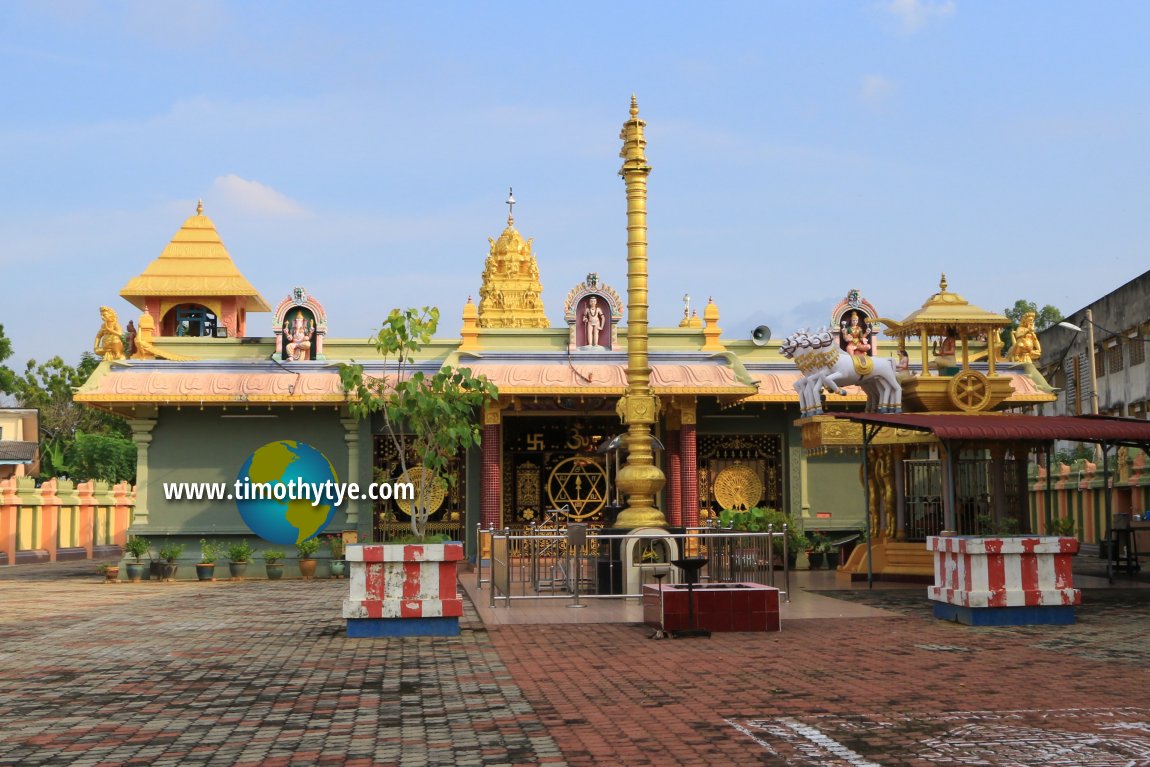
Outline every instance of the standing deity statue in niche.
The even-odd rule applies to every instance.
[[[597,297],[591,296],[583,313],[583,321],[586,332],[586,345],[594,347],[600,346],[600,335],[605,325],[605,316],[603,311],[598,305]]]
[[[1022,316],[1019,327],[1012,332],[1012,342],[1010,350],[1010,360],[1017,362],[1036,362],[1041,356],[1041,345],[1035,327],[1035,312],[1027,312]]]
[[[287,341],[285,348],[287,359],[294,361],[308,358],[312,344],[311,339],[313,328],[311,321],[305,317],[302,311],[297,311],[290,322],[285,322],[284,335]]]
[[[852,311],[850,314],[849,325],[847,320],[842,321],[840,330],[841,346],[849,354],[859,356],[869,356],[871,349],[871,345],[869,340],[870,332],[870,325],[864,320],[860,320],[859,311]]]
[[[95,338],[93,351],[105,360],[120,360],[125,359],[123,338],[123,331],[118,321],[117,315],[114,309],[106,306],[99,308],[103,323]]]

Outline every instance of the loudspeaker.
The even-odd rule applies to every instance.
[[[771,337],[771,331],[769,327],[764,325],[760,325],[753,330],[751,334],[751,341],[757,346],[763,346],[767,344]]]

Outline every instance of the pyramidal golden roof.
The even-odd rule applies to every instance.
[[[542,290],[538,266],[532,251],[532,239],[525,240],[513,226],[514,218],[509,214],[507,227],[497,240],[489,238],[490,250],[485,263],[480,294],[478,326],[482,328],[549,328],[541,296]]]
[[[900,323],[892,323],[886,334],[897,337],[924,334],[933,335],[946,335],[951,327],[960,331],[975,332],[989,328],[1009,326],[1010,320],[1003,315],[987,311],[971,304],[963,296],[947,291],[948,284],[944,273],[940,278],[939,292],[933,295],[917,310],[913,312]]]
[[[144,309],[144,299],[151,297],[235,297],[246,298],[245,307],[248,312],[269,312],[270,307],[238,269],[226,249],[213,223],[204,213],[201,200],[194,215],[188,218],[159,256],[138,276],[130,280],[120,292],[121,296],[139,308]]]

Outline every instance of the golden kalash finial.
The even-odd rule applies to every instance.
[[[940,293],[946,293],[948,285],[945,273],[942,272],[939,285],[940,289]]]
[[[196,215],[203,215],[203,203],[202,199],[198,199],[196,211]]]
[[[509,194],[506,203],[509,207],[508,226],[512,226],[514,222],[513,215],[513,207],[516,202],[513,196],[513,189],[509,186]]]
[[[616,408],[627,427],[627,462],[617,475],[617,486],[626,496],[627,507],[618,515],[615,526],[625,529],[668,526],[663,513],[654,505],[657,494],[665,483],[665,476],[654,462],[651,434],[659,412],[659,401],[651,393],[648,348],[648,266],[646,232],[646,181],[650,170],[644,154],[645,140],[643,133],[644,122],[638,118],[637,99],[632,95],[630,118],[624,125],[620,135],[623,145],[620,155],[624,160],[620,173],[626,185],[627,213],[628,314],[626,392]]]

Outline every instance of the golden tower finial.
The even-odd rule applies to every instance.
[[[203,215],[203,202],[201,197],[197,202],[196,215]]]
[[[525,239],[514,227],[510,211],[515,202],[510,188],[507,203],[509,207],[508,225],[498,239],[489,238],[490,248],[483,273],[478,308],[478,328],[545,328],[549,326],[542,300],[542,287],[537,259],[532,251],[532,239]]]
[[[620,135],[624,145],[620,154],[624,161],[620,173],[626,185],[627,213],[628,316],[626,392],[618,405],[618,411],[627,428],[627,463],[617,474],[616,485],[626,496],[626,507],[617,517],[616,526],[620,528],[667,527],[667,521],[662,512],[654,506],[656,495],[665,483],[664,473],[655,465],[651,436],[659,412],[659,402],[651,392],[648,347],[648,266],[646,229],[646,183],[650,170],[644,154],[645,140],[643,133],[644,121],[638,119],[637,101],[633,94],[630,112],[631,119],[626,122]]]
[[[948,285],[945,273],[942,272],[939,285],[941,294],[947,292]]]
[[[705,322],[704,333],[705,340],[702,350],[715,352],[718,351],[724,351],[725,347],[720,343],[721,329],[717,326],[720,316],[718,308],[714,302],[712,297],[709,297],[704,312],[704,318]]]
[[[514,222],[513,215],[513,207],[516,202],[513,196],[513,191],[511,187],[509,187],[509,194],[506,203],[509,207],[508,226],[512,226]]]

